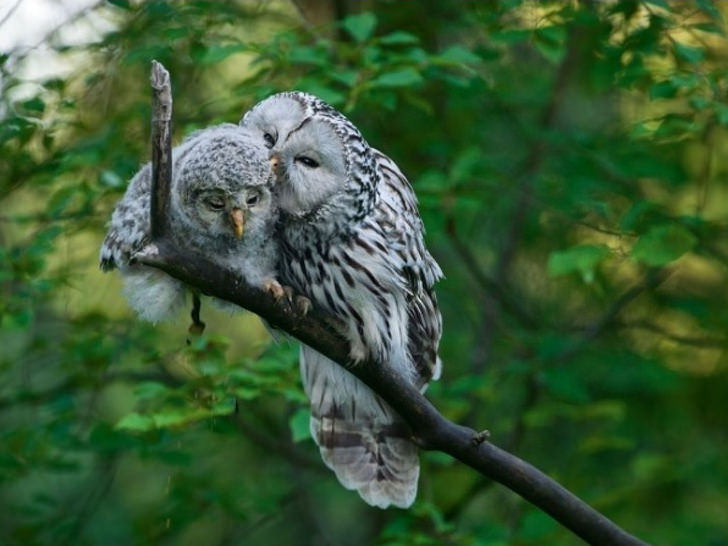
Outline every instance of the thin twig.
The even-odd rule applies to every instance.
[[[296,447],[289,442],[282,441],[271,434],[262,433],[252,424],[248,420],[244,415],[244,411],[237,410],[230,415],[230,420],[243,434],[247,438],[262,448],[266,453],[275,454],[291,463],[297,467],[309,469],[318,473],[322,473],[325,469],[321,464],[297,450]]]
[[[16,2],[9,10],[1,20],[0,18],[0,27],[1,27],[6,23],[21,4],[22,4],[23,0],[17,0]]]
[[[535,326],[535,320],[519,303],[516,299],[511,296],[493,277],[487,274],[477,261],[468,247],[460,238],[457,232],[455,220],[451,217],[446,220],[446,233],[458,255],[469,272],[484,293],[497,299],[504,308],[508,311],[524,326],[530,328]]]
[[[540,113],[539,129],[541,133],[533,142],[519,171],[514,177],[513,185],[516,189],[516,201],[510,215],[510,220],[504,231],[503,242],[494,268],[493,279],[496,286],[504,286],[517,251],[523,230],[534,201],[534,184],[549,150],[549,146],[544,135],[553,129],[559,113],[574,72],[578,68],[580,58],[583,54],[582,44],[590,30],[577,22],[569,30],[565,48],[566,53],[558,68],[549,99]],[[472,359],[472,369],[474,373],[480,372],[486,364],[501,307],[501,303],[496,299],[489,299],[484,309],[480,340]]]
[[[621,329],[627,329],[631,330],[638,329],[647,330],[675,343],[693,346],[703,348],[723,348],[728,346],[728,338],[693,336],[684,335],[675,333],[668,330],[662,326],[647,320],[637,320],[633,321],[615,321],[615,326]]]
[[[601,334],[616,318],[626,306],[647,290],[652,289],[660,285],[669,277],[672,272],[670,269],[656,269],[648,272],[644,279],[625,291],[622,295],[613,302],[602,315],[585,328],[581,337],[573,344],[560,353],[555,358],[558,364],[562,364],[576,354],[587,345]]]

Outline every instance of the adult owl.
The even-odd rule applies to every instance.
[[[280,209],[279,232],[281,281],[340,319],[345,326],[353,361],[372,357],[398,371],[421,390],[441,373],[438,349],[442,326],[433,286],[443,273],[424,245],[424,230],[412,188],[393,160],[369,146],[353,123],[322,100],[302,92],[286,92],[264,99],[243,116],[241,126],[259,135],[269,148],[276,175],[275,198]],[[410,437],[408,428],[391,407],[352,374],[307,346],[302,346],[300,362],[304,387],[311,403],[311,432],[324,460],[346,488],[357,490],[366,503],[383,508],[390,506],[409,507],[415,499],[419,472],[418,450]]]
[[[172,151],[172,182],[170,187],[169,220],[171,238],[179,245],[206,255],[221,265],[239,272],[250,283],[280,294],[282,289],[276,280],[276,263],[279,250],[273,233],[278,213],[271,196],[272,173],[268,158],[269,151],[257,136],[235,124],[225,124],[194,132]],[[154,268],[130,263],[131,257],[148,243],[150,232],[151,164],[146,164],[132,179],[125,194],[116,206],[100,254],[100,263],[103,270],[118,268],[122,276],[125,295],[131,306],[141,317],[155,322],[170,317],[185,303],[186,288],[181,282]]]

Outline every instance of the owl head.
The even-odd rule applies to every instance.
[[[377,176],[373,152],[356,127],[344,116],[322,100],[303,92],[285,92],[270,97],[255,105],[242,119],[241,126],[256,135],[268,147],[271,164],[275,171],[277,201],[281,210],[294,217],[309,217],[314,214],[342,211],[344,207],[362,208],[367,200],[373,199]]]
[[[244,241],[246,232],[258,232],[270,223],[274,210],[271,195],[272,172],[268,157],[269,150],[259,138],[242,128],[231,123],[192,133],[175,151],[171,199],[171,208],[176,231],[182,234],[194,235],[195,240],[186,242],[206,247],[210,244],[230,249],[234,248]]]

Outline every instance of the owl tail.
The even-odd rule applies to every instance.
[[[332,361],[304,345],[301,349],[301,370],[305,390],[311,402],[310,430],[326,465],[334,471],[341,484],[348,489],[356,490],[368,504],[385,509],[391,505],[405,509],[413,503],[416,495],[419,472],[418,448],[410,441],[406,425],[387,404],[361,381]]]

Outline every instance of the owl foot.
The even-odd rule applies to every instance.
[[[475,433],[471,439],[471,445],[476,447],[480,445],[486,441],[490,438],[490,432],[487,430],[482,430],[482,431]]]
[[[311,301],[303,295],[296,295],[292,287],[282,285],[275,279],[265,280],[263,285],[264,289],[273,296],[278,304],[282,299],[295,310],[300,316],[306,316],[312,307]]]

